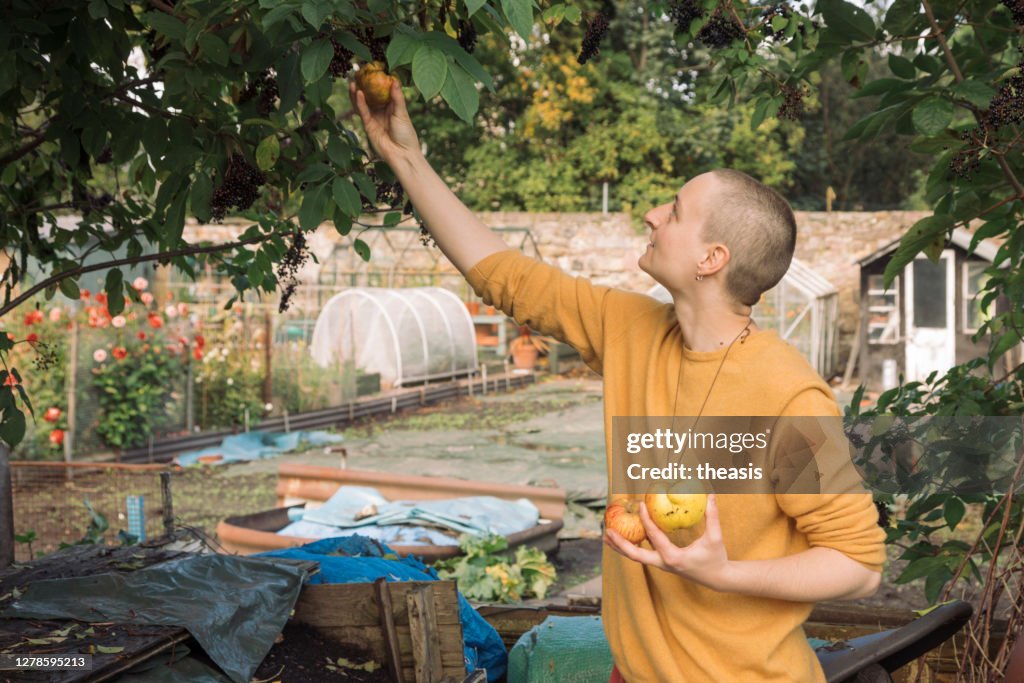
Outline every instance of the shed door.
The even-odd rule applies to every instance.
[[[933,370],[943,374],[955,364],[954,290],[954,254],[948,250],[943,252],[937,264],[922,255],[907,266],[905,309],[907,324],[906,349],[906,381],[924,381]]]

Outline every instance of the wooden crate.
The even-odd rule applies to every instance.
[[[423,581],[389,582],[379,578],[376,583],[323,584],[309,585],[304,588],[296,604],[293,619],[316,628],[328,638],[369,652],[377,660],[385,663],[393,680],[402,683],[459,683],[466,678],[463,648],[463,639],[455,581]]]

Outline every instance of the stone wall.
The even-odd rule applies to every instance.
[[[647,232],[632,227],[628,214],[569,213],[482,212],[477,215],[491,228],[529,228],[529,236],[524,232],[502,232],[506,243],[540,257],[573,275],[585,275],[596,283],[644,292],[655,283],[635,263],[646,247]],[[797,212],[799,236],[796,256],[836,286],[840,297],[840,369],[845,362],[859,316],[859,273],[856,261],[905,233],[925,212]],[[438,283],[469,295],[458,273],[436,249],[423,247],[418,231],[369,230],[359,236],[371,247],[372,259],[366,264],[349,247],[353,235],[343,237],[327,224],[309,242],[320,264],[309,263],[302,275],[306,281],[326,283],[389,284],[396,286],[410,283],[414,274],[431,274]],[[199,239],[219,241],[237,236],[247,225],[188,226],[186,237],[191,242]],[[369,279],[371,272],[378,278]]]

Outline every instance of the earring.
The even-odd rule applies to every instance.
[[[699,271],[698,270],[696,277],[694,278],[698,281],[702,281],[704,276],[702,275],[704,274]]]

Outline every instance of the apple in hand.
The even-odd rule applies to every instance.
[[[634,544],[639,544],[647,537],[640,516],[640,507],[641,501],[624,495],[613,496],[606,509],[604,519],[605,529],[612,529],[628,541]]]
[[[703,520],[707,504],[708,494],[696,486],[682,482],[658,492],[650,492],[645,495],[644,501],[652,521],[663,531],[667,533],[696,526]]]
[[[367,105],[371,110],[378,110],[386,108],[391,98],[391,86],[395,78],[387,73],[385,64],[379,61],[374,61],[362,66],[355,75],[356,85],[364,94]]]

